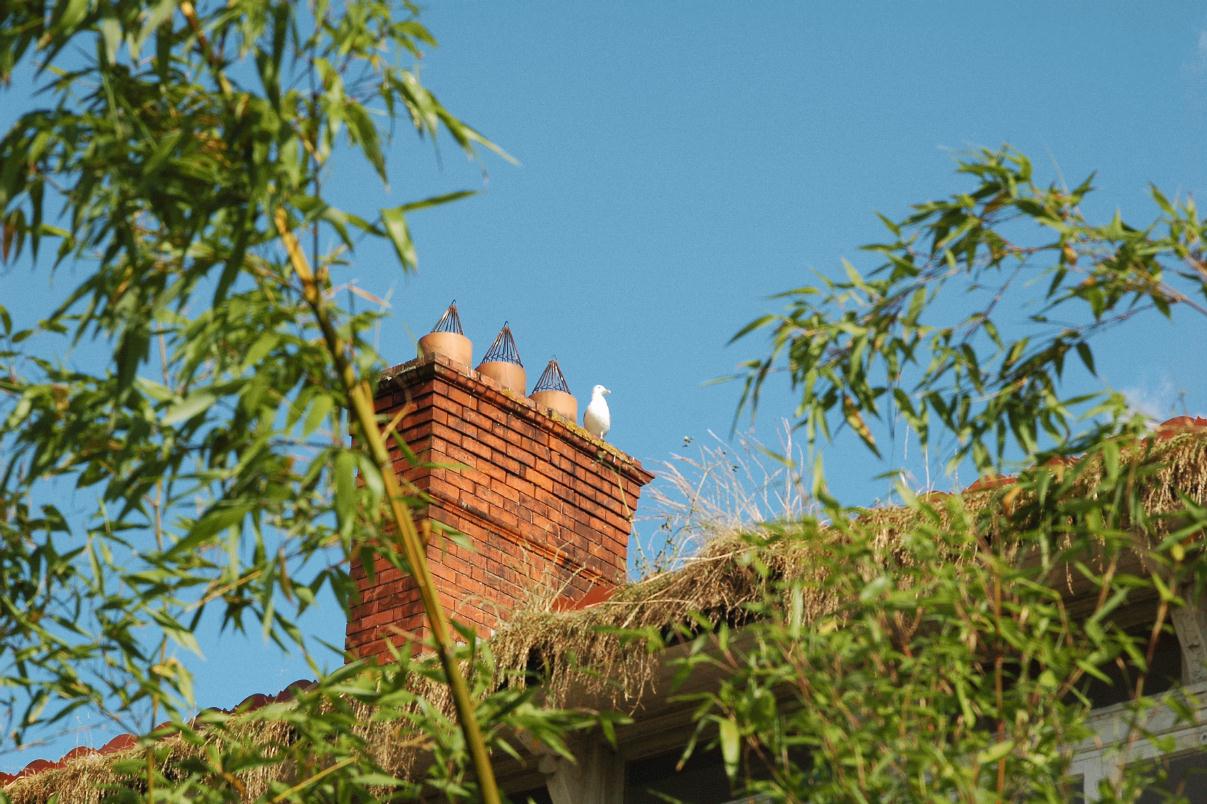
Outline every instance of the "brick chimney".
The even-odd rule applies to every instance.
[[[415,465],[393,445],[394,469],[431,500],[417,515],[433,526],[426,554],[443,604],[452,617],[486,635],[541,584],[559,590],[563,602],[599,597],[626,580],[628,539],[641,488],[653,478],[636,460],[561,419],[539,410],[531,400],[502,390],[498,384],[437,354],[392,368],[377,388],[376,409],[388,420],[406,408],[398,430],[418,459]],[[425,638],[428,626],[412,578],[381,560],[371,580],[356,558],[350,570],[361,595],[352,607],[346,632],[346,647],[358,657],[388,657],[386,639],[400,644],[408,633]],[[472,547],[457,546],[441,532],[441,525],[464,533]]]

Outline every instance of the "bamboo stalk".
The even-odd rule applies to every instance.
[[[481,801],[497,804],[500,800],[493,770],[466,682],[457,665],[450,644],[449,622],[437,595],[425,554],[415,523],[403,501],[402,489],[394,473],[387,447],[378,426],[371,393],[366,382],[357,380],[353,366],[329,317],[322,291],[296,238],[289,228],[285,210],[279,207],[274,214],[274,221],[294,271],[301,280],[304,298],[313,311],[344,388],[350,400],[353,416],[372,460],[382,477],[391,514],[405,557],[415,579],[432,632],[437,655],[446,675],[461,727],[479,785]]]

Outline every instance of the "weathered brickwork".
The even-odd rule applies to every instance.
[[[558,590],[560,597],[570,602],[622,583],[626,574],[628,537],[641,488],[653,477],[635,460],[562,420],[540,412],[530,400],[505,392],[490,379],[461,369],[439,356],[394,367],[380,385],[376,399],[377,410],[389,420],[405,410],[398,429],[418,460],[414,463],[394,446],[395,472],[429,497],[431,503],[421,512],[432,532],[426,553],[443,602],[454,618],[485,635],[518,603],[542,587]],[[409,576],[381,561],[372,580],[357,560],[351,570],[361,595],[351,612],[346,635],[347,647],[359,657],[386,657],[386,640],[403,641],[408,633],[423,638],[427,627],[417,591]],[[450,528],[468,536],[469,548],[456,545],[441,529]]]

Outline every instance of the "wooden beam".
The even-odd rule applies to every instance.
[[[1181,592],[1187,605],[1171,609],[1170,617],[1181,648],[1182,685],[1207,681],[1207,596],[1196,595],[1194,588],[1186,588]]]
[[[546,785],[553,804],[623,804],[624,798],[625,769],[623,759],[607,745],[596,741],[583,741],[573,747],[574,762],[550,754],[543,757],[540,764],[541,771],[546,774]]]

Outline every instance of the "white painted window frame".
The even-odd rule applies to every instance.
[[[1142,712],[1131,702],[1106,706],[1091,712],[1087,723],[1094,734],[1076,747],[1070,774],[1082,777],[1085,801],[1094,801],[1103,779],[1118,781],[1126,765],[1197,751],[1204,752],[1207,760],[1207,594],[1196,596],[1193,587],[1183,587],[1180,591],[1189,604],[1171,609],[1170,619],[1181,653],[1181,686],[1162,695],[1177,695],[1193,716],[1189,723],[1158,697]],[[1166,745],[1159,748],[1157,740]]]
[[[1085,801],[1096,801],[1100,782],[1105,779],[1118,781],[1125,766],[1140,762],[1195,751],[1207,752],[1207,681],[1198,681],[1161,695],[1179,695],[1194,716],[1189,723],[1158,697],[1146,710],[1138,712],[1132,703],[1116,704],[1092,711],[1087,722],[1094,735],[1081,742],[1075,750],[1069,775],[1082,777]],[[1132,724],[1137,726],[1136,737],[1128,744]],[[1172,741],[1172,747],[1155,745],[1157,740]]]

